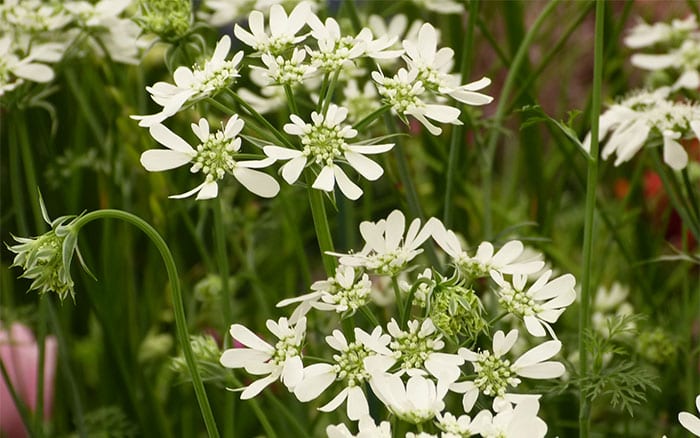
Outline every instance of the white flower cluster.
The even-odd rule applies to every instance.
[[[673,20],[671,24],[663,23],[656,23],[652,25],[642,22],[633,28],[625,40],[626,46],[635,49],[654,47],[661,47],[666,53],[636,53],[631,58],[631,63],[637,67],[651,71],[671,70],[677,78],[671,87],[672,90],[681,89],[697,90],[700,86],[700,33],[695,15],[691,15],[684,20]]]
[[[575,299],[575,279],[569,273],[552,279],[552,271],[543,271],[544,262],[525,256],[522,243],[512,240],[496,251],[491,243],[483,242],[473,256],[463,249],[456,235],[433,217],[423,224],[417,218],[407,226],[404,214],[396,209],[384,220],[361,223],[360,231],[366,243],[361,252],[345,254],[333,253],[341,262],[333,277],[312,284],[310,293],[281,301],[277,306],[298,305],[290,317],[268,322],[268,328],[280,339],[273,347],[237,323],[232,326],[231,335],[247,347],[227,349],[221,358],[222,366],[243,369],[261,378],[243,389],[243,398],[248,398],[278,379],[303,403],[331,394],[321,411],[331,413],[345,403],[348,419],[359,422],[357,435],[343,424],[328,426],[328,437],[358,437],[392,436],[389,422],[376,423],[370,415],[368,396],[369,389],[392,415],[406,423],[417,425],[432,422],[442,431],[440,437],[460,437],[478,435],[485,437],[543,437],[548,427],[537,415],[540,395],[517,393],[523,379],[555,379],[565,374],[564,364],[552,359],[562,348],[551,326]],[[339,314],[345,319],[359,311],[376,324],[369,332],[357,327],[350,333],[336,329],[324,339],[332,351],[323,361],[304,357],[304,333],[311,310]],[[523,322],[533,344],[549,333],[552,339],[539,343],[518,356],[511,352],[521,336],[519,329],[505,331],[487,326],[479,296],[490,293],[495,297],[502,311]],[[450,263],[449,272],[443,274],[437,266],[421,271],[413,283],[410,279],[411,272],[419,268],[416,259],[430,239],[446,251]],[[373,288],[381,287],[381,276],[391,277],[396,295],[397,315],[384,324],[380,322],[388,312],[373,312]],[[470,413],[480,395],[491,398],[492,409],[484,409],[470,417]],[[451,412],[445,400],[450,392],[462,398],[461,412]],[[482,349],[476,340],[493,328],[493,337],[488,347]],[[484,288],[483,277],[492,277],[493,285],[477,295],[474,288]],[[422,300],[413,299],[420,286],[424,286]],[[403,287],[399,287],[398,276],[403,276]]]
[[[348,199],[357,200],[364,192],[343,169],[348,165],[366,180],[375,181],[383,175],[385,169],[365,155],[385,153],[395,145],[378,139],[357,140],[358,132],[347,120],[357,121],[380,110],[377,94],[371,82],[365,82],[362,93],[351,73],[364,62],[388,63],[406,53],[408,68],[399,70],[396,77],[380,79],[379,93],[402,117],[409,114],[421,120],[433,134],[441,131],[425,118],[458,124],[459,109],[440,103],[443,95],[478,106],[493,99],[475,91],[489,84],[487,79],[460,86],[458,76],[449,73],[453,63],[453,51],[447,48],[437,49],[437,32],[430,24],[424,24],[413,40],[404,40],[402,46],[397,46],[399,36],[408,27],[405,17],[391,26],[393,31],[376,39],[370,27],[364,27],[356,34],[346,34],[336,20],[330,17],[321,22],[314,12],[314,4],[302,0],[288,13],[281,4],[266,5],[265,12],[256,9],[248,15],[248,30],[238,23],[234,27],[235,38],[255,52],[246,58],[241,50],[229,58],[232,41],[228,35],[220,39],[211,57],[202,64],[178,67],[173,74],[173,83],[162,81],[146,88],[161,110],[153,114],[130,116],[156,134],[168,131],[162,124],[183,109],[225,92],[245,103],[247,113],[270,111],[287,101],[291,113],[290,120],[275,137],[274,145],[263,139],[262,150],[268,159],[248,162],[247,167],[268,165],[282,160],[281,176],[289,184],[295,184],[305,171],[312,180],[312,188],[332,193],[337,186]],[[231,168],[232,164],[223,165],[208,162],[200,155],[201,166],[192,168],[193,172],[201,170],[207,175],[204,184],[182,196],[198,193],[197,200],[216,196],[216,183],[226,172],[231,173],[252,191],[265,196],[278,190],[269,180],[258,175],[256,182],[246,185]],[[190,161],[193,152],[154,135],[155,139],[172,151],[148,151],[141,160],[148,171],[172,169]],[[238,95],[232,88],[245,65],[250,67],[252,81],[261,86],[262,98],[243,88]],[[335,89],[345,88],[344,96],[347,107],[333,103]],[[309,113],[299,111],[297,101],[316,108]],[[382,77],[381,70],[373,72],[375,79]],[[166,157],[173,160],[157,162]]]
[[[0,7],[0,96],[16,88],[26,82],[46,83],[52,81],[55,75],[51,65],[60,61],[71,46],[81,48],[80,42],[84,40],[88,49],[100,56],[105,56],[117,62],[134,64],[138,62],[142,45],[137,39],[140,33],[138,25],[124,16],[124,12],[131,4],[133,0],[102,0],[96,3],[84,1],[45,2],[38,0],[7,0]]]
[[[652,146],[659,143],[663,143],[663,158],[665,163],[675,170],[684,169],[688,163],[688,155],[685,149],[677,140],[687,138],[700,138],[700,107],[697,103],[672,101],[669,97],[670,88],[660,88],[653,91],[636,91],[612,106],[600,116],[599,141],[603,140],[610,135],[601,152],[601,158],[606,159],[613,154],[616,154],[615,166],[628,161],[645,145]],[[590,150],[590,132],[584,140],[583,145],[586,151]]]

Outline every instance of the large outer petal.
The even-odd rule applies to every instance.
[[[162,124],[157,124],[149,127],[149,132],[155,140],[164,146],[172,150],[193,155],[195,154],[195,150],[184,140]]]
[[[539,363],[550,358],[559,352],[562,345],[560,341],[552,340],[543,343],[531,349],[518,358],[513,364],[513,369],[518,369]]]
[[[279,183],[272,177],[262,172],[242,167],[238,167],[233,170],[234,176],[243,186],[256,195],[266,198],[271,198],[277,195],[280,189]]]
[[[147,171],[154,172],[168,170],[180,167],[188,163],[192,160],[192,155],[187,153],[172,150],[158,149],[153,149],[143,152],[140,158],[140,162]]]

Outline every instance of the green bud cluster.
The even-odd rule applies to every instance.
[[[652,330],[646,330],[639,333],[636,343],[636,349],[639,354],[651,362],[660,364],[671,363],[675,358],[677,351],[677,345],[666,331],[658,327]]]
[[[475,340],[484,329],[487,324],[482,315],[483,309],[480,301],[473,289],[457,285],[439,284],[433,291],[429,307],[428,315],[433,321],[436,327],[444,334],[449,337],[453,337],[459,334],[465,336],[470,340]]]
[[[161,39],[171,42],[179,40],[189,32],[192,22],[192,8],[190,0],[141,0],[142,16],[138,17],[137,22],[144,31],[158,35]]]

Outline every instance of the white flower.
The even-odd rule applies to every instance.
[[[688,154],[680,143],[675,141],[684,136],[693,136],[700,139],[700,107],[694,104],[671,101],[667,99],[669,88],[662,88],[652,92],[644,91],[636,91],[619,103],[615,104],[601,115],[600,122],[599,142],[609,134],[610,136],[601,152],[601,158],[606,159],[615,152],[617,156],[614,165],[616,166],[631,159],[647,142],[651,134],[655,133],[661,136],[663,141],[663,159],[674,171],[686,168],[688,161]],[[590,151],[590,132],[584,140],[583,146],[586,151]]]
[[[36,44],[31,47],[31,51],[25,56],[19,56],[10,36],[5,36],[0,39],[0,97],[6,92],[12,90],[21,84],[26,80],[34,82],[43,83],[51,81],[54,77],[54,72],[46,63],[56,62],[61,58],[63,51],[63,45],[54,43]]]
[[[385,275],[395,275],[406,268],[409,262],[423,251],[419,247],[430,237],[437,221],[433,218],[429,219],[421,230],[420,219],[416,218],[411,223],[404,238],[405,223],[406,219],[403,213],[398,210],[393,210],[386,219],[382,219],[377,222],[364,221],[359,225],[360,232],[366,243],[362,250],[358,253],[344,254],[328,253],[340,257],[340,263],[344,265],[359,267],[361,266],[378,274]]]
[[[410,70],[418,70],[417,79],[421,81],[424,87],[436,93],[449,96],[463,103],[471,105],[484,105],[493,101],[493,97],[475,92],[490,85],[491,80],[485,77],[477,81],[460,86],[460,74],[449,74],[454,64],[454,52],[451,48],[445,47],[437,50],[438,35],[435,29],[430,23],[426,23],[421,26],[418,36],[415,40],[408,39],[403,41],[403,46],[406,51],[406,60]]]
[[[625,44],[631,48],[639,48],[651,46],[658,43],[663,43],[686,40],[691,32],[698,29],[695,15],[691,14],[687,18],[682,20],[674,19],[670,25],[666,23],[659,22],[651,25],[641,21],[633,28],[624,40]]]
[[[492,417],[491,413],[486,410],[481,411],[472,419],[467,415],[463,415],[456,417],[451,413],[437,414],[437,427],[443,431],[442,438],[457,438],[468,437],[479,433],[484,428],[486,424],[490,424]]]
[[[249,374],[265,376],[243,389],[240,399],[249,399],[256,396],[267,386],[279,379],[285,384],[290,391],[300,382],[303,376],[303,364],[301,358],[301,348],[304,340],[306,327],[306,319],[302,317],[296,325],[291,326],[286,318],[281,318],[276,322],[270,319],[266,323],[268,330],[276,336],[279,340],[274,346],[267,343],[241,324],[233,324],[230,329],[230,333],[233,338],[248,348],[234,348],[224,351],[219,361],[226,368],[244,368]]]
[[[391,374],[374,374],[370,381],[370,386],[376,395],[393,414],[410,423],[417,424],[429,421],[446,407],[443,400],[448,388],[437,385],[431,380],[419,375],[410,377],[405,386],[400,376]]]
[[[358,132],[347,125],[340,124],[347,118],[348,109],[331,104],[325,115],[315,112],[311,113],[312,124],[306,123],[297,115],[290,115],[292,123],[284,125],[284,131],[300,138],[303,149],[297,150],[271,145],[263,147],[265,154],[276,160],[291,160],[281,167],[282,177],[290,184],[296,182],[309,161],[320,170],[311,187],[329,192],[333,191],[336,182],[344,195],[350,199],[355,200],[361,196],[362,190],[350,180],[343,170],[337,165],[336,161],[346,162],[365,178],[371,181],[377,180],[384,172],[381,166],[363,155],[383,153],[391,149],[394,144],[348,144],[347,140],[355,137]]]
[[[73,18],[68,14],[62,4],[58,2],[54,3],[46,2],[42,0],[6,0],[0,6],[0,30],[15,33],[15,37],[19,37],[23,34],[34,34],[47,33],[59,30],[71,22]]]
[[[497,414],[488,420],[491,415],[489,411],[484,411],[483,421],[480,425],[480,433],[483,438],[544,438],[548,429],[547,424],[540,418],[536,416],[539,410],[539,402],[537,397],[528,397],[523,399],[513,407],[509,403],[500,409],[496,409],[497,402],[494,400],[494,408]]]
[[[369,302],[372,284],[368,275],[364,274],[356,280],[356,275],[353,267],[341,265],[336,270],[335,276],[312,284],[310,289],[314,292],[300,296],[280,301],[276,307],[283,307],[293,303],[300,303],[289,319],[293,321],[304,315],[312,308],[324,311],[334,311],[338,313],[343,313],[349,311],[354,312]]]
[[[356,80],[350,79],[343,90],[344,99],[342,103],[343,107],[348,108],[348,118],[350,121],[357,122],[379,108],[380,106],[376,89],[371,81],[366,82],[362,90],[360,90]]]
[[[401,45],[400,41],[404,39],[413,39],[417,38],[418,32],[420,27],[423,23],[421,19],[414,20],[409,27],[408,22],[408,17],[404,14],[396,14],[391,17],[389,23],[386,22],[384,17],[373,14],[368,17],[368,26],[374,35],[385,35],[391,38],[396,38],[396,43],[391,48],[400,49]],[[390,64],[385,60],[378,59],[377,62],[382,66]]]
[[[523,377],[535,379],[547,379],[560,377],[566,370],[560,362],[546,360],[559,353],[562,343],[557,340],[551,340],[543,343],[527,351],[512,363],[503,356],[511,350],[518,337],[518,331],[514,329],[506,335],[500,330],[494,334],[492,352],[487,350],[476,352],[461,347],[458,352],[464,359],[472,363],[474,371],[478,375],[473,381],[461,382],[451,385],[451,390],[464,393],[463,403],[465,412],[469,412],[473,406],[480,392],[492,397],[504,397],[507,387],[517,387],[522,381],[517,377]]]
[[[203,0],[200,7],[200,11],[197,14],[198,18],[202,19],[212,26],[219,28],[230,24],[238,18],[243,16],[247,11],[246,6],[246,2],[241,1],[223,0]]]
[[[674,90],[682,88],[696,90],[700,85],[700,37],[696,40],[687,40],[678,48],[672,50],[665,54],[634,54],[631,58],[631,63],[637,67],[652,71],[656,71],[668,69],[673,69],[681,73],[670,89]]]
[[[421,323],[416,320],[408,321],[408,331],[401,330],[397,322],[393,319],[387,324],[387,330],[393,339],[389,346],[393,350],[402,371],[411,376],[416,375],[425,375],[427,371],[438,380],[438,384],[447,387],[458,379],[460,375],[460,366],[464,363],[464,359],[458,355],[438,352],[445,347],[442,339],[431,319],[427,318]]]
[[[496,271],[491,271],[491,278],[501,287],[497,292],[499,299],[499,303],[509,312],[523,319],[528,332],[533,336],[540,337],[546,335],[545,328],[555,340],[556,336],[549,324],[554,323],[569,305],[575,301],[576,297],[575,285],[576,281],[573,275],[566,274],[551,281],[549,281],[553,271],[549,270],[541,275],[528,289],[524,291],[528,276],[521,274],[513,274],[512,283],[505,281],[501,273]]]
[[[485,277],[492,271],[498,272],[502,274],[520,274],[527,275],[540,271],[544,266],[544,262],[540,260],[521,260],[525,249],[520,241],[515,240],[507,242],[495,254],[493,245],[489,242],[482,242],[478,247],[474,257],[470,256],[464,251],[458,238],[454,232],[446,229],[442,223],[438,223],[437,227],[433,231],[433,240],[451,257],[453,262],[462,275],[470,279]]]
[[[295,85],[300,84],[311,75],[315,72],[315,68],[310,65],[303,63],[306,55],[306,51],[295,48],[290,59],[285,59],[281,56],[276,57],[268,53],[263,53],[260,57],[267,68],[253,66],[253,68],[262,72],[266,83],[263,85]]]
[[[678,420],[680,424],[694,435],[700,437],[700,418],[688,412],[680,412],[678,415]],[[700,395],[698,395],[695,400],[696,407],[699,412],[700,410]]]
[[[162,124],[158,124],[150,127],[149,132],[153,138],[168,149],[154,149],[146,151],[141,155],[141,163],[146,170],[153,172],[169,170],[192,162],[191,173],[201,172],[206,176],[204,182],[190,191],[169,197],[178,199],[191,196],[197,193],[197,200],[215,198],[218,194],[218,182],[227,174],[232,174],[245,188],[262,197],[274,197],[279,191],[279,184],[270,175],[251,169],[269,166],[273,161],[266,160],[237,161],[236,157],[241,145],[239,134],[245,122],[235,115],[228,120],[224,129],[211,134],[206,118],[201,118],[198,124],[191,125],[193,131],[201,143],[194,148]]]
[[[237,24],[234,27],[234,35],[245,44],[260,52],[268,52],[274,56],[279,55],[285,51],[288,47],[296,45],[305,39],[306,35],[297,36],[298,32],[306,25],[309,18],[313,14],[309,2],[300,2],[288,16],[282,6],[278,4],[271,6],[269,16],[269,34],[265,31],[264,17],[263,13],[257,10],[253,11],[249,16],[248,21],[250,28],[250,33]]]
[[[295,387],[294,393],[300,401],[305,402],[315,399],[331,385],[336,381],[343,381],[345,386],[331,401],[318,409],[324,412],[331,412],[338,408],[347,398],[347,415],[352,420],[357,420],[369,414],[369,405],[362,387],[372,374],[383,373],[393,365],[394,361],[391,351],[386,347],[390,340],[388,335],[382,334],[381,327],[376,327],[370,335],[358,327],[354,329],[355,337],[355,342],[348,343],[343,333],[338,330],[334,330],[332,336],[326,336],[326,343],[340,353],[333,356],[334,364],[318,363],[305,367],[303,380]]]
[[[379,425],[375,425],[374,421],[371,416],[367,415],[359,418],[359,430],[357,435],[351,433],[345,424],[333,425],[329,425],[326,429],[326,431],[328,438],[392,438],[391,425],[388,421],[382,421]]]
[[[225,34],[218,42],[211,58],[201,67],[196,66],[192,69],[182,66],[177,68],[173,75],[175,85],[165,82],[158,82],[151,87],[145,87],[151,95],[152,100],[163,107],[160,112],[150,115],[131,115],[132,119],[139,120],[139,126],[149,127],[160,123],[169,117],[175,114],[185,105],[213,95],[228,86],[239,76],[237,67],[243,57],[243,51],[238,51],[231,60],[226,59],[231,46],[231,38]]]
[[[464,12],[464,6],[460,3],[454,0],[412,0],[415,4],[428,10],[443,14],[460,14]]]
[[[440,136],[442,129],[430,123],[429,119],[444,123],[459,125],[463,123],[459,120],[460,110],[446,105],[425,103],[420,97],[425,91],[424,85],[418,78],[419,71],[415,69],[409,70],[401,68],[393,78],[385,77],[382,72],[375,71],[371,74],[373,79],[378,85],[378,91],[383,97],[387,104],[391,105],[393,111],[401,117],[412,116],[422,123],[431,134]]]

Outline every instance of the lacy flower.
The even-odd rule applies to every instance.
[[[661,137],[663,146],[663,159],[674,171],[686,168],[688,161],[688,155],[685,149],[677,140],[684,137],[693,137],[700,138],[700,108],[695,104],[667,100],[669,89],[664,88],[653,91],[636,91],[618,103],[613,105],[600,116],[600,124],[599,141],[610,135],[601,152],[601,158],[606,159],[614,153],[617,157],[614,164],[617,166],[631,159],[653,137]],[[584,140],[583,146],[586,151],[590,151],[590,132]]]
[[[271,6],[269,16],[269,34],[265,31],[264,17],[263,13],[257,10],[250,13],[248,20],[250,33],[236,23],[234,27],[234,35],[242,42],[259,52],[267,52],[274,56],[282,54],[287,48],[297,45],[305,39],[306,35],[297,36],[298,32],[306,25],[309,18],[313,13],[309,2],[300,2],[288,16],[283,7],[278,4]]]
[[[43,83],[51,81],[54,77],[54,73],[51,67],[45,64],[56,62],[62,57],[63,51],[63,45],[56,43],[34,44],[27,55],[22,57],[13,45],[12,37],[5,36],[0,39],[0,96],[22,84],[25,80],[33,82]]]
[[[265,81],[264,86],[275,85],[288,85],[292,86],[300,84],[316,71],[313,66],[303,63],[306,55],[306,51],[295,48],[290,59],[285,59],[281,56],[274,56],[268,53],[262,53],[261,59],[267,68],[264,68],[255,66],[251,67],[263,73],[262,76]]]
[[[631,58],[631,63],[637,67],[651,71],[657,71],[671,69],[680,73],[679,76],[671,87],[672,90],[683,88],[691,90],[696,90],[700,85],[700,37],[695,40],[686,40],[679,48],[671,50],[667,53],[663,54],[634,54]]]
[[[517,387],[521,382],[520,377],[536,379],[547,379],[560,377],[566,370],[560,362],[546,360],[559,353],[562,343],[557,340],[547,341],[529,350],[512,363],[503,356],[511,350],[518,337],[518,331],[514,329],[506,335],[500,330],[494,334],[492,351],[484,351],[474,352],[465,348],[460,348],[458,352],[465,360],[472,363],[476,377],[473,381],[461,382],[452,385],[450,389],[456,392],[464,393],[463,404],[465,412],[469,412],[473,406],[480,392],[493,397],[503,397],[509,387]]]
[[[331,104],[325,115],[315,112],[311,113],[312,124],[306,123],[297,115],[290,115],[292,123],[284,125],[284,131],[301,139],[302,151],[273,145],[264,146],[264,151],[267,156],[276,160],[291,160],[282,166],[282,177],[290,184],[295,183],[308,163],[319,170],[312,187],[316,189],[332,192],[336,182],[344,195],[350,199],[355,200],[361,196],[362,190],[352,182],[336,162],[346,162],[369,181],[377,180],[384,172],[380,165],[364,156],[364,154],[376,154],[386,152],[392,148],[394,144],[347,144],[347,140],[355,137],[358,133],[348,125],[340,124],[347,118],[348,109]]]
[[[448,96],[463,103],[476,106],[488,104],[493,101],[493,97],[475,92],[489,86],[492,81],[485,77],[477,81],[466,84],[460,85],[460,74],[449,74],[454,64],[454,51],[450,48],[445,47],[437,50],[438,35],[435,29],[430,23],[426,23],[421,26],[418,36],[415,40],[408,39],[403,41],[403,46],[406,51],[405,58],[410,70],[418,70],[417,79],[421,81],[424,87],[434,93]]]
[[[411,376],[405,386],[400,376],[389,374],[379,374],[373,376],[370,382],[371,388],[375,394],[393,414],[403,420],[413,424],[419,424],[430,420],[446,407],[443,400],[448,388],[437,385],[433,381],[422,376]]]
[[[518,317],[523,319],[528,332],[533,336],[540,337],[545,336],[547,332],[556,340],[554,332],[549,324],[556,322],[559,317],[576,298],[575,285],[576,281],[573,275],[567,274],[549,281],[553,271],[549,270],[543,274],[525,291],[527,276],[520,274],[513,274],[512,283],[505,281],[501,273],[495,271],[491,271],[491,278],[501,287],[497,292],[499,299],[499,303],[505,310]]]
[[[537,260],[522,260],[525,248],[521,242],[516,240],[507,242],[496,253],[491,242],[482,242],[478,247],[474,256],[470,256],[464,251],[458,238],[454,232],[447,229],[439,222],[433,233],[433,239],[452,259],[453,263],[463,276],[470,280],[488,276],[491,270],[503,274],[530,274],[540,271],[544,266],[544,262]]]
[[[370,335],[358,327],[354,329],[355,337],[355,342],[348,342],[342,332],[334,330],[332,336],[326,336],[326,342],[339,353],[333,356],[333,364],[321,363],[313,364],[305,368],[303,380],[294,388],[294,393],[300,401],[307,402],[316,398],[336,381],[343,382],[344,388],[328,403],[318,409],[324,412],[331,412],[337,409],[347,398],[347,414],[350,419],[355,421],[369,414],[369,405],[362,386],[370,379],[371,375],[384,372],[394,364],[392,352],[386,347],[390,340],[388,335],[382,334],[381,327],[376,327]]]
[[[419,247],[430,237],[437,221],[433,218],[429,219],[421,230],[420,219],[416,218],[411,223],[404,237],[406,217],[400,210],[393,210],[386,219],[382,219],[375,223],[367,221],[362,222],[359,227],[360,232],[366,243],[360,252],[347,254],[331,253],[332,255],[339,256],[341,264],[350,266],[363,267],[380,275],[395,275],[405,269],[408,263],[423,251]]]
[[[231,60],[226,60],[231,46],[231,38],[225,34],[218,42],[211,58],[205,62],[203,66],[195,65],[192,69],[182,66],[177,68],[173,74],[175,85],[165,82],[158,82],[150,87],[146,87],[153,101],[163,107],[160,112],[150,115],[131,115],[132,119],[139,120],[139,126],[148,127],[158,124],[175,114],[185,105],[214,95],[234,82],[235,78],[239,76],[237,67],[243,57],[243,51],[238,51]]]
[[[661,43],[666,43],[673,44],[687,39],[692,32],[697,30],[698,26],[695,15],[691,14],[684,20],[674,19],[670,24],[661,22],[650,24],[640,21],[630,32],[626,38],[625,36],[624,43],[631,48],[639,48],[646,47]]]
[[[387,421],[383,421],[377,426],[371,416],[367,415],[360,418],[358,426],[359,430],[357,435],[351,433],[345,424],[330,425],[326,428],[327,438],[392,438],[391,424]]]
[[[503,406],[498,406],[498,402],[494,400],[494,410],[498,413],[493,417],[489,411],[480,411],[485,413],[479,426],[481,436],[485,438],[544,438],[548,429],[547,425],[542,419],[537,416],[539,409],[539,402],[537,397],[525,397],[513,407],[509,402]]]
[[[256,396],[266,387],[277,380],[280,379],[290,391],[300,382],[303,376],[303,365],[301,357],[301,350],[305,335],[306,327],[306,318],[301,318],[296,325],[290,325],[286,318],[281,318],[276,322],[270,319],[266,323],[267,329],[280,340],[273,346],[261,339],[247,328],[239,324],[233,324],[230,329],[230,333],[233,339],[241,343],[246,348],[234,348],[224,351],[219,361],[226,368],[244,368],[249,374],[265,376],[244,388],[240,399],[249,399]]]
[[[467,415],[463,415],[456,417],[452,414],[448,412],[444,414],[438,414],[436,424],[439,429],[443,431],[440,438],[456,438],[469,437],[480,433],[481,430],[491,423],[492,415],[490,411],[484,410],[478,413],[473,419]]]
[[[275,179],[265,173],[252,169],[265,167],[273,162],[269,160],[236,161],[236,157],[240,149],[241,140],[238,136],[244,125],[244,121],[235,115],[228,120],[223,130],[211,134],[208,122],[205,118],[201,118],[198,124],[191,125],[193,131],[201,143],[194,148],[162,124],[158,124],[150,127],[149,131],[153,138],[168,149],[154,149],[146,151],[141,155],[141,163],[146,170],[153,172],[168,170],[192,163],[190,170],[193,173],[203,172],[205,178],[204,182],[190,191],[177,195],[170,196],[170,198],[185,198],[197,193],[196,200],[215,198],[218,194],[218,181],[223,179],[226,174],[231,174],[246,188],[257,195],[268,198],[273,197],[279,192],[279,185]]]

